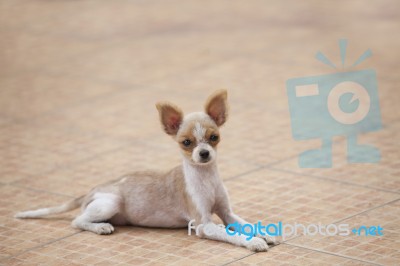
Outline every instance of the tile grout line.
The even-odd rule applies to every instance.
[[[288,239],[280,244],[285,244],[302,248],[314,251],[331,255],[361,262],[366,263],[373,265],[381,265],[372,262],[360,260],[352,257],[349,257],[334,253],[327,252],[320,250],[308,248],[303,246],[300,246],[293,244],[287,242],[301,237],[303,236],[301,235]],[[382,207],[400,200],[400,198],[396,199],[388,202],[360,212],[344,218],[337,221],[332,222],[337,223],[351,218],[362,214]],[[272,170],[281,171],[278,169],[270,168],[267,166],[263,166],[265,167],[259,167],[248,171],[233,177],[230,179],[238,178],[253,172],[256,172],[265,168]],[[249,257],[257,253],[253,253],[242,257],[233,261],[223,264],[221,265],[228,265],[235,262],[239,261],[247,257]],[[341,182],[336,180],[332,180],[326,179],[330,181]],[[350,183],[349,185],[356,185],[351,183]],[[306,175],[301,175],[304,176],[308,176]],[[298,173],[293,173],[296,174]],[[323,179],[325,178],[320,178]]]
[[[77,232],[63,237],[31,248],[5,258],[1,259],[0,262],[11,258],[16,257],[30,251],[53,243],[75,235],[81,233],[82,232]],[[357,259],[333,253],[307,248],[308,247],[298,246],[287,242],[302,236],[301,235],[287,240],[280,244],[285,244],[295,246],[302,248],[311,250],[336,256],[367,263],[374,265],[381,265],[379,264],[375,264],[370,262]],[[358,215],[374,210],[397,201],[400,200],[400,198],[396,199],[385,203],[352,215],[339,220],[332,223],[337,223],[351,218]],[[222,181],[227,181],[241,177],[251,173],[259,171],[266,168],[271,170],[282,171],[278,169],[270,168],[267,166],[260,166],[255,168],[232,177]],[[28,188],[14,184],[3,184],[6,185],[10,185],[23,188],[30,190],[47,193],[53,194],[66,197],[71,197],[73,196],[58,193],[44,190]],[[247,257],[248,257],[253,255],[257,253],[253,253],[242,257],[230,262],[221,265],[228,265],[237,261],[239,261]],[[292,158],[287,158],[275,162],[268,165],[280,163],[282,161],[286,161]],[[342,182],[335,180],[329,180],[332,181],[343,183]],[[309,176],[307,175],[301,174],[301,176]],[[349,183],[353,186],[354,184]],[[296,172],[292,174],[297,174]],[[287,171],[281,170],[285,172]]]
[[[272,167],[274,166],[281,163],[295,158],[299,156],[297,154],[286,158],[269,164],[263,165],[265,169],[266,168],[275,171],[290,173],[294,175],[303,176],[321,179],[345,184],[354,186],[363,187],[367,188],[395,194],[400,194],[400,192],[393,191],[385,189],[378,188],[366,185],[359,185],[355,183],[342,181],[333,178],[318,176],[310,174],[307,174],[299,173],[289,170],[276,168]],[[399,123],[400,119],[394,119],[388,122],[395,124]],[[341,143],[347,140],[345,139],[341,139],[336,141],[332,144],[337,143]],[[391,128],[391,124],[385,126],[382,130],[389,128]]]
[[[0,260],[1,261],[16,257],[32,250],[38,249],[38,248],[49,245],[58,241],[62,240],[80,233],[83,232],[82,230],[81,232],[77,232],[45,243],[22,251],[13,255],[7,257]],[[54,192],[50,191],[32,188],[26,187],[16,184],[15,185],[14,182],[6,184],[3,185],[8,185],[25,189],[34,191],[52,194],[66,197],[73,198],[73,196]],[[257,167],[239,174],[222,181],[228,181],[226,180],[237,178],[248,174],[254,172],[258,171],[265,168],[265,166],[259,166]],[[253,253],[237,259],[233,261],[227,263],[222,265],[227,265],[234,262],[254,254],[256,253]],[[280,160],[273,163],[270,164],[273,164],[278,163],[285,160],[284,158],[284,160]],[[85,162],[87,160],[85,160],[76,163],[78,164],[82,162]],[[107,154],[107,152],[111,152],[116,149],[112,150],[106,151]],[[93,159],[97,157],[97,155],[92,158],[89,159]]]
[[[298,156],[297,152],[296,154],[288,156],[288,157],[280,159],[270,163],[264,164],[259,164],[259,166],[258,167],[248,171],[226,179],[223,181],[225,181],[238,178],[243,176],[247,174],[248,173],[256,172],[263,169],[268,169],[272,170],[277,171],[287,172],[295,175],[299,175],[312,177],[319,178],[318,176],[310,176],[306,174],[302,174],[294,172],[287,170],[275,168],[273,166],[290,160],[298,157]],[[334,142],[335,143],[340,143],[346,140],[342,139],[341,139]],[[332,179],[331,181],[339,182],[343,182],[338,180]],[[350,184],[355,185],[352,183],[348,183],[350,186]],[[323,179],[323,177],[320,178]],[[329,180],[329,178],[326,179]]]
[[[220,265],[220,266],[224,266],[229,265],[235,262],[239,261],[243,259],[251,256],[257,253],[253,252],[251,253],[236,259],[232,261],[230,261],[226,263]]]
[[[36,249],[47,246],[54,243],[65,239],[81,233],[85,231],[79,231],[74,233],[73,233],[47,242],[24,250],[17,253],[4,258],[0,259],[0,262],[3,261],[13,258],[17,258],[19,256]]]
[[[391,193],[400,194],[392,191],[387,191],[383,189],[379,189],[367,186],[362,186],[352,183],[340,181],[334,179],[298,173],[286,170],[273,168],[272,166],[289,160],[298,156],[296,155],[287,158],[276,161],[266,165],[262,165],[257,167],[226,179],[222,181],[227,181],[236,179],[251,173],[259,171],[263,169],[267,169],[275,171],[287,172],[296,175],[311,177],[345,184],[373,189]],[[0,261],[3,261],[11,258],[16,257],[30,251],[41,247],[46,246],[59,241],[81,233],[80,231],[75,233],[71,234],[48,242],[28,249],[2,259]],[[291,245],[310,250],[331,255],[336,256],[367,263],[374,265],[381,265],[379,264],[375,264],[371,262],[365,261],[350,257],[340,255],[319,250],[316,250],[301,246],[298,246],[294,244],[286,243],[286,241],[283,244]],[[399,198],[389,202],[355,214],[337,221],[333,223],[335,223],[346,220],[363,213],[368,212],[394,202],[400,200]],[[49,191],[37,189],[28,188],[14,184],[11,183],[3,185],[10,185],[23,188],[30,190],[48,193],[66,197],[72,197],[72,196]],[[228,265],[235,262],[251,256],[257,253],[253,253],[221,265]],[[75,162],[70,165],[69,166],[81,163],[95,158],[100,154],[96,154],[95,156],[85,159],[79,162]],[[106,153],[114,151],[116,149],[112,149],[104,152]],[[295,239],[296,237],[286,240],[288,241]]]
[[[337,257],[340,257],[345,258],[351,260],[357,261],[370,264],[373,265],[377,265],[381,266],[381,264],[377,264],[372,262],[362,260],[355,258],[342,255],[334,253],[332,253],[316,249],[314,249],[298,245],[284,242],[279,245],[287,244],[285,245],[287,245],[305,249],[310,250],[314,252],[317,252],[330,255]],[[220,265],[220,266],[224,266],[229,265],[233,263],[237,262],[243,259],[254,255],[258,253],[252,252],[254,253],[249,254],[234,260]]]
[[[257,172],[264,169],[272,169],[268,167],[287,161],[290,160],[296,157],[298,155],[294,155],[287,158],[281,159],[278,160],[265,165],[259,165],[254,168],[244,172],[238,174],[227,178],[222,180],[225,181],[223,182],[234,180],[241,177],[254,172]]]
[[[97,153],[96,153],[91,156],[89,156],[78,161],[73,161],[65,165],[60,166],[56,167],[53,168],[44,172],[32,175],[28,173],[28,176],[33,177],[42,176],[51,173],[55,171],[69,169],[73,167],[78,166],[81,164],[94,160],[98,157],[109,154],[113,152],[121,149],[129,145],[131,145],[139,142],[141,141],[136,139],[134,140],[125,142],[120,145],[116,147],[113,147],[107,150]],[[11,185],[15,185],[15,183],[25,178],[26,177],[21,178],[5,184]]]
[[[355,183],[343,181],[332,178],[314,175],[312,174],[306,174],[295,172],[290,170],[282,169],[267,166],[265,167],[273,171],[288,173],[299,176],[311,177],[312,178],[329,181],[337,183],[339,183],[352,186],[360,187],[369,189],[376,190],[389,193],[396,194],[400,194],[400,192],[393,191],[379,188],[374,187],[366,185],[360,185]]]
[[[400,198],[397,198],[397,199],[389,201],[377,206],[370,208],[366,210],[361,211],[357,213],[341,219],[336,221],[333,221],[332,224],[335,224],[346,220],[362,214],[382,207],[400,200]],[[286,243],[293,240],[305,236],[303,235],[299,235],[292,237],[282,242],[285,243]]]
[[[52,76],[51,73],[50,75],[51,71],[45,69],[43,70],[39,70],[38,68],[34,67],[35,68],[30,67],[23,72],[23,74],[29,73],[38,74],[42,74],[48,76]],[[30,118],[24,119],[18,119],[12,118],[10,122],[13,123],[25,124],[27,121],[31,122],[31,118]],[[86,49],[88,50],[78,52],[73,55],[74,57],[78,57],[79,58],[82,54],[93,53],[97,53],[99,52],[94,52],[90,49]],[[44,115],[49,112],[51,113],[56,112],[56,108],[43,113],[36,115],[32,117],[34,119],[36,119],[41,116]],[[112,44],[106,45],[106,48],[118,47],[118,41],[116,44]],[[57,75],[65,77],[67,73],[60,72],[56,72],[55,75]],[[71,62],[68,60],[60,60],[62,61],[58,63],[62,63]],[[3,126],[7,126],[8,122],[4,125],[0,126],[1,129]],[[97,96],[89,97],[90,98],[95,98],[100,95],[95,95]],[[94,82],[89,79],[84,79],[88,81]],[[63,107],[68,109],[68,105],[67,105]],[[126,91],[126,88],[122,89]],[[54,77],[54,72],[53,75]],[[134,86],[133,84],[132,87]],[[104,93],[107,94],[109,93]],[[76,101],[79,102],[81,101]]]
[[[266,168],[269,169],[271,168],[267,167],[260,167],[258,168],[259,169],[255,168],[246,172],[240,173],[235,176],[231,177],[232,178],[227,178],[226,181],[229,181],[229,179],[235,180],[233,179],[239,178],[243,176],[245,176],[252,173],[252,172],[256,172]],[[242,257],[243,258],[236,259],[235,261],[229,262],[223,265],[227,265],[235,262],[238,261],[242,260],[244,258],[249,257],[255,254],[256,253],[252,253]],[[373,208],[371,210],[381,207],[387,204],[389,204],[389,202],[385,204],[384,205]],[[344,219],[350,219],[352,216],[348,217]],[[75,234],[79,234],[81,232],[79,232]],[[69,237],[70,236],[66,236],[65,238]],[[50,245],[51,243],[47,244]],[[324,253],[323,250],[322,253]],[[273,166],[272,169],[273,171]],[[74,163],[73,165],[75,165]],[[56,242],[55,240],[54,242]],[[288,245],[290,245],[289,243]],[[305,248],[304,246],[303,248]],[[320,252],[319,250],[318,252]],[[84,163],[84,160],[83,161]],[[279,162],[278,163],[279,165]]]
[[[223,182],[226,182],[231,181],[244,176],[254,172],[257,172],[265,168],[264,166],[258,166],[256,167],[246,171],[232,176],[225,179],[222,179]]]
[[[259,171],[263,169],[267,169],[275,171],[286,172],[296,175],[304,176],[313,177],[320,179],[351,185],[357,186],[356,184],[338,181],[339,180],[333,180],[329,178],[324,178],[322,177],[296,173],[291,171],[272,168],[270,166],[289,160],[297,156],[297,155],[280,160],[276,161],[267,165],[261,166],[256,167],[252,169],[231,177],[222,181],[228,181],[236,179],[251,173]],[[2,259],[3,260],[18,256],[24,253],[58,241],[80,233],[82,232],[78,232],[40,245],[39,245]],[[396,199],[363,211],[344,218],[332,223],[337,223],[351,218],[358,215],[371,211],[400,200],[400,198]],[[2,185],[9,185],[35,191],[53,194],[55,195],[67,197],[73,197],[73,196],[39,189],[29,188],[11,183]],[[227,263],[222,265],[227,265],[240,260],[247,257],[254,255],[256,253],[252,253],[243,257]],[[281,244],[286,244],[296,246],[286,242],[303,236],[299,236],[289,239]],[[314,251],[335,255],[335,253],[331,253],[317,250]],[[363,187],[373,189],[375,189],[367,186],[360,186]],[[116,149],[113,149],[105,152],[111,152]],[[86,160],[81,161],[76,163],[86,162]],[[97,155],[89,159],[93,159],[97,157]],[[354,259],[349,257],[341,256],[347,258]],[[388,191],[382,190],[386,192],[390,192],[392,191]],[[309,249],[309,248],[298,246],[304,248]],[[399,193],[392,192],[393,193],[397,194]],[[381,190],[380,188],[376,190]],[[366,261],[358,260],[364,262]]]
[[[337,180],[337,179],[319,176],[308,174],[299,173],[292,171],[283,169],[275,168],[273,166],[280,163],[285,162],[294,158],[298,156],[296,155],[287,158],[276,161],[265,165],[261,165],[245,172],[227,178],[222,181],[227,181],[234,180],[241,177],[254,172],[257,172],[264,169],[268,169],[273,171],[280,172],[288,173],[299,176],[311,177],[312,178],[328,181],[339,183],[352,186],[360,187],[385,192],[395,194],[400,194],[400,192],[393,191],[374,187],[366,185],[360,185],[355,183]]]
[[[18,119],[10,117],[10,122],[0,126],[0,128],[5,127],[10,123],[16,123],[20,124],[31,123],[32,120],[38,119],[44,116],[54,114],[58,112],[64,112],[64,111],[76,106],[84,105],[91,101],[91,100],[104,99],[109,95],[120,94],[130,90],[142,90],[146,88],[149,88],[153,90],[156,90],[160,88],[160,86],[150,86],[143,84],[153,81],[162,80],[181,75],[181,72],[178,72],[167,75],[157,79],[153,79],[147,80],[137,83],[120,82],[120,81],[109,79],[101,79],[94,77],[88,77],[75,74],[65,73],[61,71],[55,72],[50,69],[39,70],[35,68],[27,69],[26,73],[36,73],[51,77],[58,77],[58,76],[71,78],[72,79],[78,79],[87,81],[99,84],[107,84],[107,85],[119,87],[116,91],[111,91],[103,93],[93,96],[62,106],[60,111],[60,108],[55,108],[33,116],[28,118]],[[206,68],[211,63],[209,62],[203,64],[197,65],[185,70],[185,71],[189,71]],[[220,63],[223,62],[230,61],[231,59],[222,57]],[[118,47],[118,44],[110,44],[109,47]],[[81,52],[74,55],[77,56],[82,53]]]
[[[61,196],[69,198],[76,198],[73,196],[69,195],[55,192],[41,189],[34,188],[28,187],[26,187],[22,185],[14,184],[10,183],[5,185],[11,186],[28,190],[33,191],[44,193],[52,194],[54,195]]]
[[[345,221],[346,220],[350,219],[356,216],[369,212],[374,210],[385,206],[391,204],[400,200],[400,198],[398,198],[393,200],[382,204],[371,208],[360,212],[356,214],[354,214],[339,220],[333,222],[334,224]]]
[[[63,113],[72,108],[81,106],[100,99],[105,99],[109,96],[119,95],[124,93],[128,91],[140,90],[144,89],[139,87],[141,84],[132,84],[130,88],[125,88],[120,85],[115,85],[116,87],[121,86],[121,87],[113,91],[106,92],[96,95],[87,97],[83,99],[75,101],[69,104],[62,105],[61,107],[54,108],[26,118],[13,118],[10,122],[5,124],[0,127],[7,127],[7,124],[15,124],[24,125],[28,124],[33,123],[39,119],[44,117],[53,115],[59,113]],[[45,72],[41,71],[38,73],[49,77],[56,76]],[[104,84],[104,82],[98,82],[86,79],[88,81],[95,83]],[[34,71],[31,72],[35,73]]]
[[[243,259],[247,257],[249,257],[258,253],[259,252],[253,252],[249,254],[233,260],[233,261],[228,262],[221,265],[220,266],[228,265],[232,263],[236,262]],[[272,249],[282,244],[282,243],[280,244],[276,244],[272,246],[270,246],[267,252],[265,253],[267,253]]]
[[[306,247],[299,245],[287,243],[284,243],[284,244],[292,246],[309,250],[316,252],[327,254],[338,257],[340,257],[344,258],[361,262],[366,263],[373,265],[382,265],[372,262],[366,261],[359,259],[343,255],[338,254],[325,251],[317,249],[314,249]]]
[[[400,198],[397,198],[397,199],[387,202],[377,206],[371,208],[352,215],[336,221],[332,222],[332,224],[335,224],[346,220],[356,216],[382,207],[400,200]],[[302,237],[305,235],[299,235],[288,239],[282,242],[282,244],[293,245],[291,246],[296,246],[296,244],[288,243],[288,242]],[[344,257],[344,256],[339,254],[326,252],[324,251],[319,250],[315,250],[311,248],[309,248],[302,246],[297,246],[299,247],[311,250],[318,251],[324,253],[341,256]],[[371,262],[365,261],[365,262],[374,264]],[[357,260],[359,259],[352,258],[352,259]],[[380,264],[376,264],[374,265],[378,265]]]
[[[137,140],[135,140],[130,143],[126,143],[121,146],[115,147],[109,150],[104,151],[83,159],[83,160],[71,163],[64,166],[54,168],[47,171],[43,173],[32,175],[28,175],[32,177],[41,175],[45,175],[50,173],[54,171],[66,169],[89,161],[94,160],[99,156],[111,153],[125,146],[126,145],[133,144],[137,142]],[[21,188],[34,191],[48,193],[52,194],[72,198],[76,197],[73,195],[65,194],[46,190],[33,188],[25,186],[15,183],[25,178],[21,178],[8,183],[4,183],[0,182],[0,185],[7,185]],[[265,166],[257,166],[257,167],[227,178],[222,180],[223,182],[233,180],[251,173],[259,171],[265,168]],[[281,162],[278,161],[271,164]]]
[[[66,169],[68,169],[75,166],[95,159],[100,156],[111,153],[124,147],[124,146],[132,144],[137,142],[137,140],[133,140],[135,141],[125,143],[122,145],[117,147],[113,147],[112,149],[101,152],[89,157],[85,158],[82,160],[65,165],[60,167],[56,167],[47,171],[46,172],[34,175],[28,175],[31,177],[35,177],[45,175],[51,173],[51,172]],[[25,178],[21,178],[8,183],[0,183],[2,185],[6,185],[25,189],[33,191],[41,192],[61,196],[72,198],[78,197],[79,196],[60,193],[46,190],[33,188],[17,184],[19,181],[24,179]]]

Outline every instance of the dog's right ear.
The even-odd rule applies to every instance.
[[[176,135],[183,120],[183,112],[178,107],[173,104],[166,102],[161,102],[156,104],[156,106],[158,110],[161,123],[165,132],[170,135]]]

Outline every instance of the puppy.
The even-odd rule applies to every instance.
[[[93,232],[97,234],[111,234],[114,230],[113,225],[133,225],[151,227],[179,228],[187,227],[189,221],[194,220],[198,228],[197,232],[200,237],[229,243],[239,246],[243,246],[253,251],[266,251],[269,244],[275,244],[273,239],[261,236],[247,240],[245,235],[229,235],[225,229],[213,223],[212,218],[213,213],[217,214],[226,225],[234,223],[244,224],[248,223],[233,212],[229,201],[227,192],[219,176],[216,160],[217,154],[217,146],[221,139],[219,129],[227,121],[228,113],[227,94],[226,90],[220,90],[211,95],[206,102],[204,112],[194,112],[184,116],[182,111],[176,105],[166,102],[161,102],[156,105],[164,131],[176,141],[183,156],[182,164],[165,173],[151,172],[137,172],[124,176],[117,180],[95,187],[86,195],[73,200],[60,206],[17,213],[16,218],[36,218],[72,210],[81,207],[82,213],[72,221],[72,227]]]

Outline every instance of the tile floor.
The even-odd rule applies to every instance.
[[[165,1],[15,1],[0,1],[0,243],[0,265],[300,265],[400,265],[400,116],[399,70],[400,66],[400,5],[398,1],[332,1]],[[208,94],[218,88],[228,88],[231,107],[230,120],[223,129],[219,157],[220,172],[229,191],[235,211],[250,221],[301,223],[346,223],[353,227],[364,225],[381,225],[384,229],[384,237],[350,236],[300,236],[288,239],[268,252],[255,254],[243,248],[187,236],[186,230],[150,229],[120,226],[112,236],[100,236],[71,229],[70,222],[77,211],[39,220],[16,220],[12,215],[17,211],[57,204],[84,193],[93,186],[129,171],[148,168],[165,169],[179,163],[178,148],[160,129],[154,103],[159,100],[172,100],[188,112],[200,109]],[[382,161],[378,164],[348,164],[345,160],[345,142],[340,137],[334,140],[334,166],[329,169],[303,169],[298,166],[297,153],[320,145],[319,140],[299,142],[292,140],[285,84],[288,78],[333,73],[331,69],[313,58],[317,51],[323,51],[333,62],[340,62],[337,40],[344,37],[349,39],[347,62],[352,62],[369,47],[374,55],[354,69],[375,68],[378,74],[383,130],[360,136],[361,141],[378,146],[382,153]]]

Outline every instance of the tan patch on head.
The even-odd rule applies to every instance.
[[[181,127],[177,135],[176,140],[179,144],[183,152],[187,157],[191,157],[193,151],[200,142],[205,142],[209,143],[212,147],[216,147],[219,141],[219,137],[217,141],[210,141],[210,136],[215,135],[219,136],[219,132],[218,128],[214,121],[205,113],[192,113],[185,117]],[[186,140],[190,140],[191,142],[190,146],[186,146],[182,143]]]
[[[193,150],[196,146],[196,140],[192,134],[182,134],[184,135],[179,135],[177,138],[177,142],[178,142],[185,156],[191,157]],[[188,146],[186,146],[182,143],[186,140],[188,140],[192,143]]]
[[[206,130],[205,140],[206,138],[208,142],[213,148],[217,148],[216,147],[220,140],[220,136],[218,128],[210,128]],[[213,135],[217,137],[217,140],[212,140],[211,137]]]

